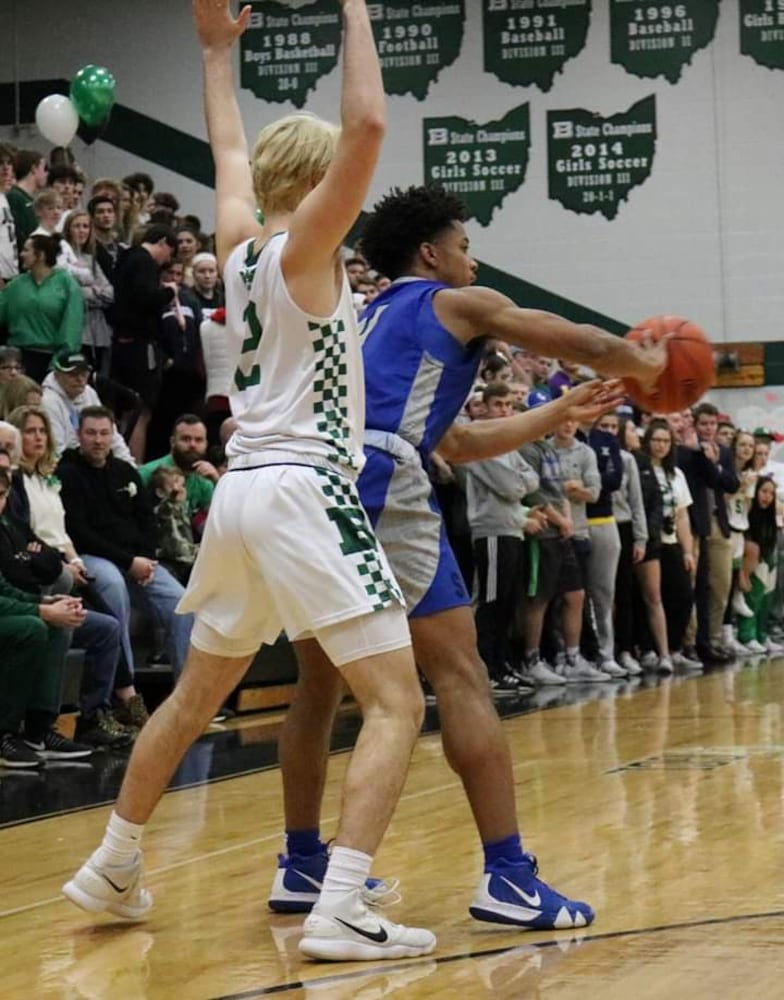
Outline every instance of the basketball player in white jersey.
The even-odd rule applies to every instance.
[[[406,958],[431,952],[436,938],[427,930],[403,927],[369,912],[365,900],[375,884],[368,880],[371,863],[398,800],[423,711],[402,596],[359,502],[354,481],[363,463],[364,389],[360,350],[351,296],[340,254],[342,242],[362,207],[381,146],[386,119],[383,86],[365,0],[341,0],[344,26],[341,130],[304,113],[292,115],[263,129],[249,158],[233,82],[233,45],[250,20],[249,6],[234,21],[227,0],[193,0],[194,17],[203,53],[206,119],[216,168],[217,248],[227,290],[227,329],[236,357],[232,410],[239,426],[228,447],[229,469],[216,490],[199,556],[180,610],[196,614],[190,656],[176,689],[141,732],[102,844],[64,889],[66,896],[85,909],[139,919],[150,909],[153,899],[142,883],[140,840],[144,826],[183,755],[242,677],[261,642],[273,642],[282,629],[294,640],[318,641],[362,709],[363,723],[345,780],[341,819],[317,904],[305,921],[301,952],[326,961]],[[262,228],[255,219],[258,206],[266,219]]]

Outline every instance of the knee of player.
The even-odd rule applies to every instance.
[[[440,701],[449,695],[464,700],[471,697],[490,698],[486,665],[475,648],[451,647],[448,658],[442,661],[436,666],[425,667],[425,673]]]

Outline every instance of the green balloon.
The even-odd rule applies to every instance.
[[[116,79],[106,68],[90,64],[79,70],[70,83],[70,98],[82,121],[89,126],[99,126],[107,120],[115,101]]]

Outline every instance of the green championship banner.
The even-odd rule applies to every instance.
[[[376,42],[386,93],[392,95],[411,94],[421,101],[425,98],[429,88],[443,69],[454,63],[461,51],[465,21],[465,0],[428,0],[418,3],[396,2],[368,3],[368,10]]]
[[[565,63],[581,52],[585,45],[591,16],[591,0],[482,0],[484,51],[484,69],[506,83],[519,86],[535,85],[545,92],[551,88],[556,74],[562,72]]]
[[[684,66],[690,63],[695,52],[707,46],[713,40],[718,16],[719,0],[681,0],[677,2],[663,2],[659,0],[610,0],[611,61],[622,66],[629,72],[640,77],[651,78],[662,76],[674,84],[679,80]]]
[[[484,226],[489,225],[493,213],[507,195],[517,190],[524,181],[529,158],[530,142],[529,105],[525,103],[515,108],[498,121],[480,124],[457,116],[423,119],[424,167],[425,183],[438,185],[460,196],[466,205],[468,217],[474,218]]]
[[[583,109],[549,111],[547,118],[549,199],[558,201],[566,208],[579,214],[601,213],[609,221],[617,215],[621,202],[628,199],[630,191],[641,184],[649,177],[655,153],[656,133],[656,114],[655,95],[640,100],[625,112],[607,118]]]
[[[329,74],[337,64],[342,32],[342,12],[334,0],[320,0],[295,10],[274,0],[251,3],[252,10],[250,24],[240,41],[240,82],[242,88],[250,90],[259,98],[269,102],[291,102],[298,108],[303,107],[309,93],[321,78]]]
[[[784,69],[784,0],[739,0],[741,53],[754,59],[759,65],[773,69]]]

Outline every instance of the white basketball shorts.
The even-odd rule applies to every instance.
[[[213,497],[200,550],[185,593],[177,610],[196,614],[194,637],[198,643],[199,621],[227,642],[225,655],[251,655],[263,643],[273,643],[283,630],[291,640],[311,635],[319,639],[340,623],[370,615],[360,631],[366,638],[350,643],[353,658],[411,644],[402,594],[358,498],[354,482],[334,471],[305,465],[280,464],[230,471],[222,477]],[[347,662],[338,650],[331,650],[322,642],[333,662]],[[392,608],[396,614],[373,614]],[[346,628],[332,630],[345,638]],[[377,621],[379,628],[367,627]]]

